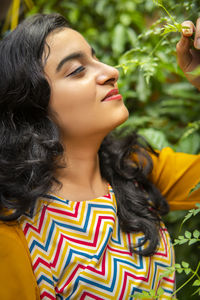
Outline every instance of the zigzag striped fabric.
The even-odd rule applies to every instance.
[[[142,233],[130,234],[122,232],[119,226],[115,196],[109,184],[109,194],[89,201],[76,202],[63,199],[59,197],[51,195],[38,200],[37,206],[34,211],[29,215],[23,216],[21,220],[21,225],[27,241],[31,256],[33,268],[40,291],[40,299],[93,299],[104,300],[109,299],[118,300],[137,299],[134,294],[152,289],[156,291],[161,286],[164,290],[164,294],[161,299],[171,299],[174,287],[174,273],[166,277],[162,277],[163,272],[174,263],[174,254],[169,235],[163,223],[160,232],[160,244],[157,252],[151,257],[144,257],[134,254],[129,251],[131,244],[136,244],[144,238]]]

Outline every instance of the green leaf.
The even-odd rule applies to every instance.
[[[149,128],[145,129],[140,129],[138,133],[145,137],[150,144],[155,148],[159,149],[160,150],[165,147],[169,146],[169,144],[164,133],[158,130],[151,128]]]
[[[191,239],[188,243],[188,245],[191,245],[197,242],[197,239]]]
[[[152,299],[152,295],[150,295],[150,293],[146,291],[143,291],[141,295],[141,293],[137,293],[133,295],[130,295],[131,298],[135,299],[139,298],[140,299]]]
[[[200,231],[199,231],[196,229],[193,233],[194,238],[198,239],[200,235]]]
[[[161,35],[165,35],[172,32],[179,32],[181,31],[181,27],[180,24],[176,23],[174,24],[168,24],[164,25],[163,31]]]
[[[190,190],[189,195],[193,192],[199,189],[200,187],[200,181],[194,186],[196,187],[194,187]]]
[[[185,243],[188,242],[188,239],[182,239],[184,240],[179,240],[179,243],[180,245]]]
[[[190,239],[192,235],[191,232],[187,231],[185,231],[185,237],[189,239]]]
[[[183,269],[178,269],[176,270],[178,273],[182,273],[183,271]]]
[[[149,293],[151,296],[156,296],[156,292],[154,290],[150,290]]]
[[[186,131],[181,138],[182,139],[186,138],[190,135],[199,130],[200,130],[200,121],[195,121],[197,122],[189,123],[186,130]]]
[[[194,217],[195,216],[199,213],[200,213],[200,209],[195,209],[193,213]]]
[[[155,295],[160,296],[164,294],[164,291],[160,286],[157,291],[157,294]]]
[[[181,263],[184,268],[186,268],[190,265],[186,262],[182,261]]]
[[[165,88],[164,86],[164,92],[172,98],[180,99],[184,99],[189,103],[190,103],[189,99],[197,100],[199,103],[199,94],[196,94],[195,91],[194,87],[188,82],[177,82],[179,83],[174,83],[166,86]],[[200,121],[196,121],[192,123],[187,124],[189,125],[195,123]]]
[[[187,276],[191,271],[191,269],[187,268],[188,269],[184,269],[184,271],[186,274]]]
[[[138,80],[136,88],[137,94],[140,101],[145,102],[147,101],[148,97],[148,89],[146,88],[146,84],[143,72],[141,70],[138,75]]]
[[[200,280],[195,280],[193,284],[193,286],[200,286]]]
[[[117,55],[118,55],[124,51],[124,49],[126,38],[126,32],[125,27],[121,24],[117,24],[115,28],[114,27],[113,37],[112,46],[113,52]]]
[[[151,296],[149,294],[149,292],[143,291],[143,295],[147,296]]]
[[[185,216],[183,221],[182,222],[181,227],[182,227],[183,224],[194,215],[193,214],[190,209],[189,213],[185,214],[187,215]],[[180,228],[180,229],[181,229],[181,228]]]
[[[176,151],[178,152],[182,152],[186,153],[195,154],[198,150],[200,146],[200,137],[198,133],[196,132],[191,133],[193,134],[187,135],[187,137],[181,138],[177,144]]]

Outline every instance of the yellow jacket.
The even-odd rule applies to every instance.
[[[5,300],[33,300],[40,299],[39,291],[35,277],[32,268],[32,264],[26,239],[23,232],[17,222],[7,223],[0,222],[0,299]],[[200,180],[200,155],[190,155],[182,153],[175,153],[169,148],[165,148],[160,153],[159,157],[152,155],[154,166],[153,171],[150,178],[167,199],[172,210],[181,209],[189,209],[194,207],[197,202],[200,202],[200,190],[193,192],[189,198],[188,196],[189,192]]]

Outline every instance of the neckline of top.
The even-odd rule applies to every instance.
[[[65,201],[72,203],[90,202],[101,199],[105,197],[109,197],[111,193],[112,189],[113,190],[110,184],[108,183],[107,182],[108,190],[107,194],[106,194],[102,196],[96,197],[91,199],[79,201],[69,200],[71,199],[66,199],[63,197],[57,195],[53,193],[52,193],[45,195],[45,198],[49,198],[53,199],[52,198],[60,200]]]

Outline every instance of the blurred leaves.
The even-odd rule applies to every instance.
[[[34,7],[31,0],[20,1],[20,8],[24,3],[28,11],[27,16],[38,12],[46,13],[57,12],[65,16],[73,28],[81,32],[90,44],[95,48],[98,57],[102,62],[119,67],[120,77],[118,84],[120,91],[123,96],[130,113],[130,118],[121,127],[127,126],[127,131],[136,130],[146,138],[153,147],[160,149],[166,146],[171,146],[174,150],[191,153],[198,153],[200,149],[200,96],[198,91],[188,83],[183,73],[177,65],[176,58],[176,44],[180,38],[181,23],[185,20],[190,20],[195,23],[200,11],[199,0],[188,1],[164,0],[118,0],[70,0],[34,0]],[[182,247],[176,250],[177,259],[181,261],[186,257],[190,259],[191,267],[195,265],[199,257],[196,243],[188,247]],[[171,232],[172,236],[177,236],[180,224],[185,212],[171,212],[167,217],[168,227]],[[10,8],[4,24],[4,31],[9,30],[12,18],[12,29],[16,26],[19,9],[19,0],[14,0],[16,10]],[[199,218],[190,211],[192,217],[189,222],[183,224],[184,229],[195,234],[194,228],[199,228],[200,224]],[[190,287],[182,293],[180,290],[180,299],[190,299],[192,293]],[[181,272],[177,281],[177,286],[185,280]],[[199,75],[199,68],[193,75]]]

